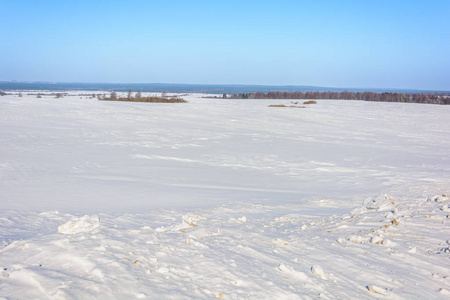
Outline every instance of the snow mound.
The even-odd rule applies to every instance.
[[[58,227],[58,233],[65,234],[74,234],[86,232],[92,233],[96,232],[100,225],[99,218],[97,215],[86,215],[81,218],[76,217],[62,225]]]

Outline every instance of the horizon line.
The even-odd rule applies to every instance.
[[[366,87],[362,88],[358,87],[345,87],[329,86],[311,85],[289,84],[259,84],[237,83],[181,83],[147,82],[95,82],[73,81],[54,81],[36,80],[38,81],[30,80],[0,80],[0,83],[21,83],[28,84],[26,83],[56,84],[101,84],[114,85],[112,84],[125,85],[129,84],[134,85],[142,84],[149,85],[160,85],[183,86],[200,86],[245,87],[279,87],[277,88],[288,87],[292,88],[294,87],[307,88],[330,89],[347,90],[345,89],[354,90],[369,91],[373,90],[384,91],[407,91],[430,92],[438,92],[449,93],[450,90],[432,89],[406,88],[394,88]]]

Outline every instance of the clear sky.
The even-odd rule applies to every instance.
[[[0,0],[0,80],[82,82],[237,84],[310,85],[317,86],[367,88],[394,88],[450,90],[450,0],[359,0],[355,1],[321,0],[312,1],[290,0],[264,1],[243,0],[173,1],[102,0],[76,1]]]

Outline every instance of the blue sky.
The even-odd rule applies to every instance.
[[[279,0],[275,1],[167,1],[81,1],[50,1],[0,0],[0,80],[84,82],[243,84],[306,85],[336,87],[373,88],[394,88],[450,90],[450,1],[380,0],[338,1],[334,0],[300,1]]]

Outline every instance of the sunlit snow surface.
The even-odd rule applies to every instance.
[[[273,108],[270,104],[292,105],[290,100],[230,100],[206,99],[197,94],[185,97],[189,104],[169,104],[108,102],[71,95],[58,100],[47,95],[39,99],[25,93],[23,97],[12,95],[0,97],[0,242],[0,296],[20,299],[49,298],[109,299],[141,298],[156,299],[223,298],[227,299],[404,298],[448,298],[450,294],[449,227],[450,159],[450,106],[351,101],[322,101],[304,108]]]

